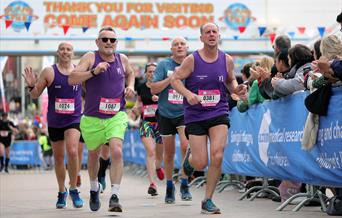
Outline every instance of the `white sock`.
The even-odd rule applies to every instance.
[[[90,186],[91,186],[90,190],[92,191],[96,191],[96,193],[99,189],[99,184],[97,179],[93,181],[90,181]]]
[[[112,184],[111,187],[111,195],[115,194],[116,195],[118,196],[119,194],[120,184]]]

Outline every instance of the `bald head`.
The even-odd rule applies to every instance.
[[[173,46],[179,42],[183,42],[183,43],[187,44],[187,40],[183,37],[182,36],[178,36],[174,38],[171,42],[171,46]]]
[[[217,24],[213,23],[207,23],[203,24],[200,28],[200,32],[202,36],[203,32],[207,27],[214,26],[216,27],[217,32],[219,32],[219,28]]]
[[[58,46],[58,50],[62,49],[61,48],[66,46],[67,47],[71,48],[73,51],[73,46],[70,42],[64,41],[66,42],[61,42]]]
[[[178,36],[173,39],[171,43],[171,47],[172,57],[176,59],[180,59],[182,60],[186,57],[188,49],[188,47],[186,39],[184,37]]]

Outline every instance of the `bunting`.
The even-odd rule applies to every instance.
[[[82,32],[85,33],[89,28],[90,27],[82,27]]]
[[[246,29],[246,27],[244,26],[239,26],[238,28],[240,33],[243,33]]]
[[[13,22],[13,20],[5,20],[6,29],[11,26],[11,25]]]
[[[64,34],[65,35],[66,35],[70,27],[69,25],[62,25],[63,30]]]
[[[269,36],[271,43],[272,44],[273,44],[276,36],[276,33],[270,33]]]
[[[298,30],[300,34],[304,34],[305,33],[306,27],[297,27]]]
[[[29,31],[29,27],[30,29],[31,22],[25,22],[24,24],[25,26],[27,31]]]
[[[325,32],[325,27],[317,27],[318,31],[320,35],[320,37],[324,37],[323,36]]]
[[[262,26],[260,27],[258,27],[259,33],[260,38],[265,32],[266,31],[266,27]]]
[[[295,34],[295,32],[288,32],[288,36],[289,35],[291,39],[294,38]]]

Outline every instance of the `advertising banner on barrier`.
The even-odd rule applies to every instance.
[[[140,135],[138,130],[128,129],[125,134],[125,137],[123,147],[123,161],[141,165],[145,165],[146,157],[146,152],[144,146],[141,141]],[[182,160],[181,157],[180,145],[178,136],[176,136],[176,154],[174,160],[174,166],[179,169],[181,165]]]
[[[40,146],[37,141],[16,141],[11,145],[10,149],[11,149],[10,153],[11,157],[10,162],[13,165],[41,165],[41,163],[39,151],[39,146]]]
[[[241,113],[234,108],[230,116],[231,122],[231,127],[229,131],[229,144],[225,151],[223,166],[224,173],[233,173],[254,176],[266,177],[299,181],[311,184],[320,185],[342,186],[342,88],[337,88],[333,90],[333,94],[330,101],[328,115],[325,117],[320,117],[320,123],[317,138],[317,142],[312,149],[308,151],[301,148],[301,141],[308,112],[304,105],[304,100],[307,94],[306,92],[302,92],[273,101],[268,102],[250,107],[247,112]]]

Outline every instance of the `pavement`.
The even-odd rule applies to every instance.
[[[129,168],[125,168],[124,174],[120,190],[120,201],[123,207],[123,213],[114,213],[108,212],[108,204],[110,196],[110,191],[108,187],[100,197],[102,205],[99,211],[95,212],[90,211],[89,206],[89,181],[86,169],[82,171],[82,185],[79,190],[85,203],[83,208],[77,209],[73,208],[71,200],[68,198],[68,207],[65,209],[55,209],[55,205],[57,197],[57,182],[53,171],[33,170],[11,170],[9,174],[4,173],[0,173],[0,217],[13,218],[55,218],[73,217],[77,218],[100,217],[154,218],[164,218],[207,217],[205,216],[236,218],[304,218],[329,217],[321,211],[320,207],[305,207],[297,212],[293,212],[294,205],[287,206],[283,211],[275,211],[279,204],[268,199],[257,198],[253,201],[246,200],[238,201],[238,198],[242,195],[236,190],[231,188],[215,194],[213,199],[215,203],[221,210],[222,214],[218,215],[205,215],[200,213],[200,203],[204,196],[204,187],[196,188],[191,186],[191,190],[193,197],[193,201],[187,202],[181,200],[179,194],[179,184],[176,184],[176,203],[169,205],[164,203],[165,191],[165,182],[157,181],[159,195],[153,198],[147,194],[148,182],[147,178],[139,176],[133,174]],[[107,177],[107,185],[110,179]]]

